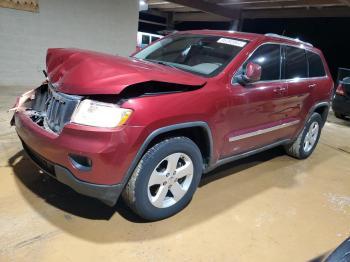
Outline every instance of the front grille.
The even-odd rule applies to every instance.
[[[26,114],[38,125],[51,132],[60,133],[63,128],[65,124],[69,122],[74,111],[79,102],[82,98],[81,96],[71,95],[66,94],[55,91],[51,85],[43,85],[36,89],[35,97],[33,100],[29,100],[25,103],[26,109]]]
[[[48,90],[48,97],[46,101],[46,112],[44,122],[53,132],[58,133],[62,130],[65,124],[69,122],[74,111],[81,98],[80,96],[76,96],[60,93],[55,91],[50,87]]]

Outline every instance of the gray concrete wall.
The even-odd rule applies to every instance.
[[[45,59],[47,47],[73,47],[106,52],[112,54],[128,55],[135,50],[138,24],[138,0],[39,0],[40,12],[35,13],[4,8],[0,8],[0,85],[35,85],[44,79],[42,72],[45,67]]]

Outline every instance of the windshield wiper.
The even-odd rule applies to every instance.
[[[148,59],[144,59],[147,61],[148,61],[162,65],[168,66],[173,68],[180,69],[182,69],[170,63],[168,63],[163,61]]]

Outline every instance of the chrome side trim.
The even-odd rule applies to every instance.
[[[301,121],[299,120],[295,120],[293,121],[279,125],[274,126],[269,128],[258,130],[253,132],[247,133],[241,135],[235,136],[229,138],[229,142],[231,142],[247,138],[263,134],[274,131],[291,126],[298,124]]]

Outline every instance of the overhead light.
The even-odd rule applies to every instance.
[[[148,5],[145,0],[139,0],[139,11],[147,11],[148,9]]]
[[[266,58],[264,57],[260,57],[256,60],[258,63],[262,63],[261,64],[265,62]]]

